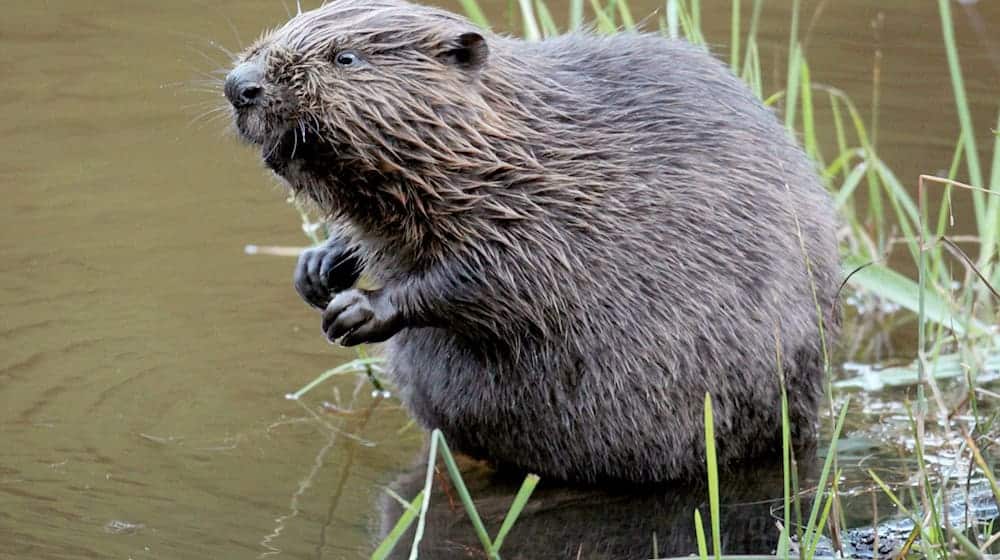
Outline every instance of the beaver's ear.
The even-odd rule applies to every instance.
[[[438,56],[441,61],[468,70],[477,70],[484,64],[488,57],[489,51],[485,38],[477,32],[465,32],[445,42],[443,50]]]

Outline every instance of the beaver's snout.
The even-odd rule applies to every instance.
[[[259,65],[252,62],[244,62],[235,67],[226,77],[224,91],[227,98],[235,108],[240,109],[253,105],[259,101],[263,92],[263,72]]]

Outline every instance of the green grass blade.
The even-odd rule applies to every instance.
[[[439,441],[443,440],[439,430],[434,430],[431,434],[428,456],[427,471],[426,469],[424,487],[422,491],[424,498],[421,504],[419,515],[410,551],[409,560],[417,560],[418,556],[419,544],[422,539],[426,521],[426,516],[429,505],[434,473],[436,468],[438,445]]]
[[[800,53],[799,34],[800,0],[793,0],[789,39],[787,69],[785,119],[786,128],[794,130],[796,97],[798,90],[799,57]]]
[[[925,235],[924,222],[919,213],[918,205],[892,171],[876,157],[872,156],[872,162],[880,185],[887,191],[890,204],[896,216],[896,224],[902,231],[903,237],[906,241],[906,246],[915,262],[920,262],[920,236]]]
[[[339,375],[355,373],[368,372],[370,367],[382,362],[382,358],[361,358],[346,363],[326,371],[301,388],[296,392],[286,395],[286,399],[291,400],[298,400],[307,393],[330,378]]]
[[[507,535],[512,528],[538,483],[540,479],[537,475],[529,474],[524,480],[512,503],[511,507],[508,511],[497,534],[493,540],[493,551],[498,554]]]
[[[451,479],[475,531],[485,550],[490,557],[496,557],[493,544],[477,511],[452,454],[442,433],[438,430],[433,430],[432,437],[438,440],[442,456]]]
[[[790,547],[789,532],[791,525],[791,501],[792,491],[791,486],[792,468],[792,457],[791,426],[787,394],[787,385],[785,380],[781,346],[779,333],[775,332],[775,339],[777,371],[779,377],[781,392],[782,445],[783,493],[783,525],[777,553],[780,558],[788,558]]]
[[[852,200],[853,195],[857,187],[865,176],[868,167],[866,163],[862,162],[854,167],[846,177],[844,181],[838,189],[834,198],[835,208],[839,209],[845,205],[848,200]]]
[[[796,43],[792,48],[791,54],[789,56],[789,68],[785,93],[785,126],[790,132],[794,133],[799,92],[800,90],[801,60],[801,51],[800,46]]]
[[[840,101],[833,93],[829,93],[829,98],[835,131],[838,152],[843,155],[849,153],[846,137],[845,129],[842,115],[839,107]],[[844,175],[845,182],[847,178],[847,173],[845,170]]]
[[[791,556],[790,555],[791,545],[789,529],[785,526],[783,526],[780,531],[775,557],[779,560],[790,560]]]
[[[738,74],[740,66],[740,32],[741,0],[732,0],[731,18],[730,27],[731,27],[730,64],[731,71],[735,74]]]
[[[988,462],[985,460],[979,447],[971,437],[966,434],[965,437],[970,448],[973,454],[974,460],[989,483],[995,499],[998,504],[1000,504],[1000,486]]]
[[[779,101],[785,100],[785,91],[777,91],[768,97],[764,99],[763,103],[765,106],[772,107]]]
[[[597,28],[599,32],[607,34],[613,33],[617,30],[614,22],[608,15],[599,3],[599,0],[591,0],[591,5],[594,11],[597,22]]]
[[[706,458],[708,477],[708,484],[710,512],[710,519],[712,526],[712,532],[713,550],[716,560],[720,560],[722,556],[720,521],[718,467],[714,431],[714,424],[712,403],[710,394],[706,392],[704,411]]]
[[[753,9],[746,41],[746,54],[743,63],[742,77],[748,83],[758,99],[763,99],[763,92],[762,75],[757,36],[757,31],[761,12],[763,5],[763,0],[754,0]]]
[[[914,435],[914,449],[918,470],[917,477],[924,504],[924,516],[928,515],[928,509],[931,523],[921,535],[926,544],[936,544],[944,542],[940,531],[944,525],[939,512],[943,504],[939,505],[937,499],[929,495],[932,491],[932,486],[923,447],[923,441],[924,435],[909,403],[904,404]],[[922,415],[926,414],[927,406],[926,402],[922,396],[923,382],[926,378],[921,376],[921,385],[917,387],[919,413]],[[922,344],[919,348],[920,355],[924,354],[924,348]],[[947,550],[942,550],[945,558],[947,558]]]
[[[751,42],[756,42],[759,22],[764,2],[764,0],[754,0],[753,8],[747,38],[748,47]]]
[[[877,476],[873,470],[868,469],[868,474],[876,483],[899,510],[913,521],[918,524],[920,523],[919,519],[912,513],[908,510],[898,496],[892,490],[881,478]]]
[[[678,39],[680,36],[680,11],[681,9],[679,0],[667,0],[666,7],[666,29],[668,37],[672,39]]]
[[[966,159],[971,183],[976,186],[983,187],[983,176],[980,165],[975,135],[955,39],[954,30],[950,7],[950,0],[938,0],[939,10],[943,36],[951,80],[962,133],[964,137]],[[983,222],[982,193],[973,193],[977,221],[981,226]]]
[[[616,3],[618,9],[619,15],[622,19],[623,25],[627,30],[635,30],[636,26],[635,22],[629,9],[627,0],[618,0]]]
[[[583,0],[571,0],[570,4],[569,19],[570,29],[575,31],[582,28],[584,20],[584,5]]]
[[[700,28],[700,22],[696,22],[683,0],[668,0],[667,8],[668,26],[668,30],[672,38],[678,38],[682,36],[693,45],[704,46],[705,42],[704,37]],[[693,0],[692,5],[696,11],[701,9],[697,6],[697,2]],[[679,33],[676,25],[679,23]],[[671,19],[677,20],[672,22]]]
[[[459,0],[461,5],[467,16],[472,22],[484,28],[490,28],[488,18],[487,18],[476,0]]]
[[[821,167],[825,166],[822,156],[819,151],[819,143],[817,137],[814,116],[814,110],[812,96],[812,87],[809,66],[804,57],[800,57],[800,78],[802,117],[802,136],[806,153]]]
[[[952,538],[957,542],[967,558],[984,559],[986,558],[982,551],[966,537],[967,536],[954,527],[949,526],[948,531]]]
[[[837,453],[837,446],[848,408],[850,402],[849,398],[842,407],[838,417],[821,472],[817,487],[819,494],[813,503],[803,538],[803,543],[810,543],[819,538],[821,533],[822,527],[817,524],[821,504],[823,501],[820,497],[826,488],[831,468]]]
[[[701,9],[700,0],[690,0],[690,12],[692,25],[699,38],[703,38],[701,22]]]
[[[538,16],[538,20],[542,31],[543,37],[553,37],[559,35],[558,27],[555,22],[544,1],[542,0],[536,0],[535,4]]]
[[[944,42],[965,151],[965,157],[969,175],[969,182],[974,186],[987,188],[1000,194],[1000,142],[995,141],[990,182],[989,186],[983,183],[984,177],[980,164],[975,132],[957,49],[949,0],[938,0],[939,10]],[[988,279],[992,277],[992,260],[1000,228],[1000,203],[997,196],[986,196],[983,192],[973,191],[972,195],[977,227],[980,238],[980,252],[978,267]],[[998,127],[1000,127],[1000,115],[998,115]],[[986,305],[990,305],[990,300],[986,299]]]
[[[948,219],[952,212],[951,196],[953,185],[949,184],[945,184],[944,190],[938,216],[936,231],[936,238],[945,235],[948,224]],[[960,164],[964,140],[961,134],[956,143],[956,147],[948,173],[948,178],[954,180],[957,175],[957,169]]]
[[[758,47],[756,40],[751,38],[747,43],[747,50],[741,75],[742,79],[749,85],[755,96],[759,99],[763,99],[763,88]]]
[[[367,346],[363,344],[356,347],[357,360],[361,360],[366,376],[376,391],[380,392],[385,392],[385,388],[376,375],[376,366],[369,355],[367,350]]]
[[[539,29],[538,22],[534,14],[531,0],[519,0],[519,5],[522,17],[524,30],[524,37],[529,41],[536,41],[540,40],[541,36]]]
[[[384,560],[389,555],[403,535],[418,516],[422,505],[425,493],[421,491],[417,495],[407,506],[400,518],[386,537],[375,550],[371,556],[371,560]]]
[[[694,511],[694,520],[699,557],[702,560],[708,560],[709,556],[708,555],[707,543],[700,511],[696,508]]]
[[[1000,233],[1000,134],[994,142],[990,182],[986,187],[996,194],[988,197],[984,227],[980,227],[980,234],[982,238],[981,251],[982,258],[980,258],[981,268],[985,268],[986,260],[993,253],[998,241],[997,237]],[[1000,112],[998,112],[996,123],[996,130],[1000,131]],[[985,276],[990,277],[988,272],[984,271]]]
[[[817,530],[813,536],[813,541],[810,543],[806,543],[806,552],[802,557],[809,559],[814,558],[816,550],[822,537],[822,528],[826,525],[835,497],[835,492],[830,492],[827,497],[824,504],[822,513],[817,524]]]
[[[868,474],[882,490],[885,495],[894,503],[901,513],[910,519],[913,523],[914,527],[903,548],[908,549],[913,540],[921,533],[922,520],[914,513],[905,507],[902,501],[890,487],[869,468]],[[914,497],[912,502],[916,503],[916,498]]]
[[[879,176],[873,163],[878,160],[874,147],[871,142],[863,120],[856,107],[847,95],[841,91],[830,88],[826,88],[833,98],[837,99],[838,103],[834,105],[834,109],[839,111],[838,107],[840,103],[847,109],[850,120],[854,126],[854,131],[864,152],[864,156],[869,162],[866,175],[868,191],[868,215],[874,222],[873,229],[877,238],[878,245],[877,250],[878,254],[884,254],[886,249],[885,245],[887,228],[882,201],[882,190]],[[859,237],[867,236],[865,229],[859,226],[869,227],[855,220],[856,225],[852,228]],[[916,254],[914,246],[910,246],[911,254],[916,260]]]
[[[992,169],[990,175],[990,182],[989,186],[990,190],[1000,191],[1000,111],[997,111],[996,136],[997,139],[993,142],[993,158],[991,162]],[[993,200],[997,200],[995,197]]]

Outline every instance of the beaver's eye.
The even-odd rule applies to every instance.
[[[345,51],[337,54],[335,58],[337,65],[345,67],[349,67],[357,65],[361,60],[358,54],[352,51]]]

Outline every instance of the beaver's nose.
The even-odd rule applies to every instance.
[[[262,80],[263,72],[257,64],[250,62],[244,62],[235,67],[226,77],[224,89],[225,95],[233,106],[237,108],[246,107],[258,102],[263,92]]]

